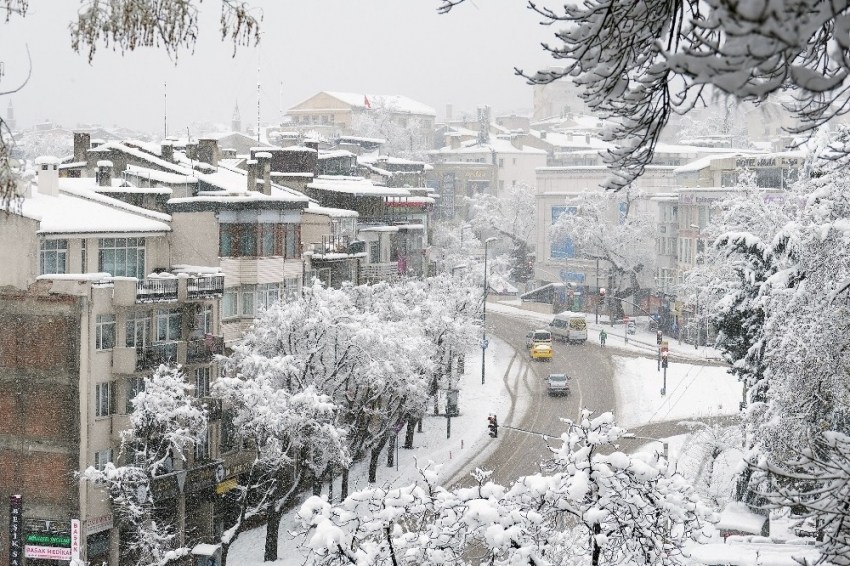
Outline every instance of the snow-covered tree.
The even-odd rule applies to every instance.
[[[771,484],[772,489],[762,492],[763,497],[774,507],[790,507],[802,512],[802,516],[814,518],[817,526],[817,539],[815,544],[821,554],[816,564],[850,565],[850,464],[850,436],[837,431],[826,431],[817,437],[805,448],[795,450],[795,455],[779,465],[771,463],[769,459],[752,455],[749,464],[757,470],[771,475],[774,480]]]
[[[534,186],[521,182],[506,189],[501,196],[490,195],[479,193],[470,199],[470,209],[472,213],[471,225],[480,232],[497,233],[512,244],[510,276],[512,280],[525,283],[534,274],[529,261],[529,253],[535,235],[536,201]]]
[[[621,316],[623,311],[621,302],[616,299],[627,299],[641,290],[640,279],[643,273],[653,273],[655,257],[654,249],[655,227],[652,215],[640,207],[644,195],[638,190],[630,187],[618,193],[607,191],[586,191],[575,197],[568,198],[566,202],[567,209],[550,228],[549,235],[552,242],[570,241],[577,257],[588,259],[598,259],[610,270],[611,278],[609,293],[610,307],[615,317]]]
[[[291,393],[280,386],[286,375],[297,370],[287,357],[268,360],[241,360],[237,369],[245,368],[246,373],[237,373],[235,377],[223,377],[214,385],[214,391],[235,413],[233,425],[254,452],[255,457],[248,475],[247,485],[239,487],[235,497],[239,513],[234,523],[222,535],[222,564],[226,564],[229,548],[246,527],[246,522],[254,516],[264,515],[267,520],[265,560],[276,560],[278,556],[278,528],[285,505],[316,477],[320,476],[332,462],[347,467],[349,460],[344,441],[345,432],[335,425],[336,409],[328,395],[318,394],[311,385],[303,391]]]
[[[614,169],[614,178],[605,183],[608,188],[622,189],[644,172],[644,167],[652,162],[654,147],[673,112],[685,113],[716,89],[743,100],[764,101],[773,93],[790,92],[785,104],[799,119],[792,131],[809,131],[849,110],[850,87],[845,80],[850,70],[846,39],[842,24],[849,6],[842,2],[827,9],[817,0],[781,0],[767,7],[762,3],[689,0],[674,3],[652,0],[591,0],[548,7],[533,1],[528,6],[548,24],[554,24],[556,44],[542,46],[557,62],[557,67],[525,76],[531,83],[543,84],[567,77],[582,88],[581,96],[593,114],[612,119],[615,125],[606,132],[606,139],[618,143],[616,148],[602,155]],[[442,0],[440,10],[445,13],[466,0]]]
[[[422,121],[418,118],[411,116],[404,117],[402,123],[401,114],[392,102],[379,97],[373,97],[369,107],[357,113],[353,118],[351,128],[352,132],[357,136],[384,140],[381,150],[383,154],[398,157],[417,160],[424,160],[429,149],[426,142],[427,138]]]
[[[372,489],[356,493],[335,506],[316,496],[302,505],[299,517],[303,525],[304,546],[309,549],[318,565],[403,565],[470,564],[466,551],[476,550],[476,561],[493,564],[570,564],[580,555],[594,566],[601,563],[660,564],[685,564],[681,549],[685,541],[701,539],[702,528],[713,514],[701,503],[682,476],[669,470],[666,461],[657,454],[628,455],[616,450],[616,443],[626,432],[615,425],[609,412],[593,418],[588,410],[577,423],[565,419],[567,430],[562,436],[563,446],[554,450],[547,472],[521,478],[509,488],[488,481],[489,473],[476,472],[477,486],[450,490],[437,486],[433,470],[423,470],[423,481],[398,490]]]
[[[186,547],[175,547],[176,537],[174,526],[159,519],[156,508],[164,503],[154,501],[151,483],[154,478],[174,470],[174,460],[186,461],[186,451],[205,438],[207,431],[207,413],[205,408],[197,405],[182,370],[176,367],[160,366],[151,377],[144,378],[144,388],[132,400],[133,411],[130,415],[131,428],[121,433],[120,466],[108,462],[102,470],[91,466],[80,475],[82,479],[104,488],[112,500],[114,511],[127,536],[121,543],[128,552],[122,560],[140,566],[161,566],[188,553],[190,549]]]
[[[722,510],[735,497],[735,483],[743,454],[743,437],[741,428],[737,423],[731,426],[715,423],[711,424],[697,421],[690,423],[680,423],[690,425],[693,430],[688,436],[677,460],[677,469],[689,480],[702,501],[718,510]]]
[[[87,55],[89,63],[93,60],[97,47],[102,45],[124,53],[143,47],[163,48],[176,61],[180,50],[193,50],[200,31],[200,0],[184,0],[165,2],[157,0],[113,0],[106,2],[95,0],[84,0],[78,8],[77,19],[69,24],[72,50]],[[222,38],[232,41],[235,53],[238,46],[259,43],[261,15],[257,16],[245,0],[221,0],[221,14],[218,30]],[[7,122],[0,116],[0,208],[6,207],[19,196],[17,185],[19,174],[10,162],[15,146]],[[8,26],[15,16],[25,18],[32,0],[0,0],[0,14]],[[23,83],[0,88],[0,96],[17,92],[24,88],[32,73],[32,59],[27,61],[29,72]]]

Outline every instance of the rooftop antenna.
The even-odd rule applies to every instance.
[[[164,139],[167,139],[168,135],[167,111],[167,80],[164,84]]]

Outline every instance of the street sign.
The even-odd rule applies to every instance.
[[[486,350],[488,348],[489,344],[489,340],[485,339],[481,341],[481,346],[482,350]]]

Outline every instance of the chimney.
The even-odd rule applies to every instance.
[[[219,152],[217,140],[209,138],[203,138],[198,140],[197,160],[205,162],[216,168],[219,160]]]
[[[454,136],[449,136],[450,144],[451,149],[455,150],[460,148],[461,145],[459,136],[453,135]]]
[[[73,133],[73,158],[74,162],[87,162],[88,158],[87,154],[91,146],[90,133],[78,132]]]
[[[522,150],[523,148],[523,140],[521,135],[516,135],[511,137],[511,144],[517,149]]]
[[[164,140],[161,144],[161,158],[165,161],[172,163],[174,162],[174,152],[173,143],[168,140]]]
[[[106,160],[101,160],[97,162],[98,171],[97,176],[99,186],[104,187],[111,187],[112,183],[112,173],[113,165],[112,161]]]
[[[185,146],[185,154],[188,159],[193,160],[199,160],[198,151],[198,144],[189,142]]]
[[[445,120],[447,124],[448,123],[451,122],[452,118],[453,110],[452,104],[446,104],[445,116]]]
[[[262,176],[263,185],[261,192],[266,195],[271,195],[271,181],[270,177],[271,167],[271,161],[272,155],[268,152],[258,152],[255,154],[256,164],[256,176],[258,177]]]
[[[256,181],[257,175],[257,161],[253,159],[249,159],[246,163],[247,169],[247,191],[257,191],[257,185]]]
[[[58,168],[59,160],[51,156],[42,156],[35,159],[37,171],[38,181],[38,191],[40,195],[58,197]]]

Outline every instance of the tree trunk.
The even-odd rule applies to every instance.
[[[389,435],[385,433],[379,443],[379,444],[372,448],[370,456],[369,470],[368,483],[375,483],[377,480],[377,467],[380,454],[387,442]]]
[[[313,486],[312,487],[312,491],[314,496],[321,496],[322,488],[322,481],[321,476],[314,476],[312,482]]]
[[[413,443],[416,421],[408,418],[405,434],[405,439],[404,443],[402,447],[405,449],[413,449]]]
[[[341,476],[340,501],[343,501],[348,496],[349,488],[349,469],[344,467]]]
[[[221,543],[221,561],[220,566],[226,566],[230,545],[229,543]]]
[[[277,505],[271,505],[268,513],[267,528],[266,532],[264,558],[265,562],[278,561],[278,542],[279,528],[284,506],[280,505],[280,509],[276,509]]]
[[[333,504],[333,493],[334,471],[334,467],[332,463],[328,468],[327,474],[328,478],[328,502]]]
[[[397,435],[390,434],[389,437],[387,459],[387,467],[393,467],[395,464],[395,447],[397,440]]]
[[[423,433],[423,419],[419,418],[417,422],[417,432],[419,433]]]
[[[596,536],[601,533],[601,528],[598,523],[593,525],[592,546],[592,557],[591,566],[599,566],[599,558],[601,553],[601,549],[597,541]]]

